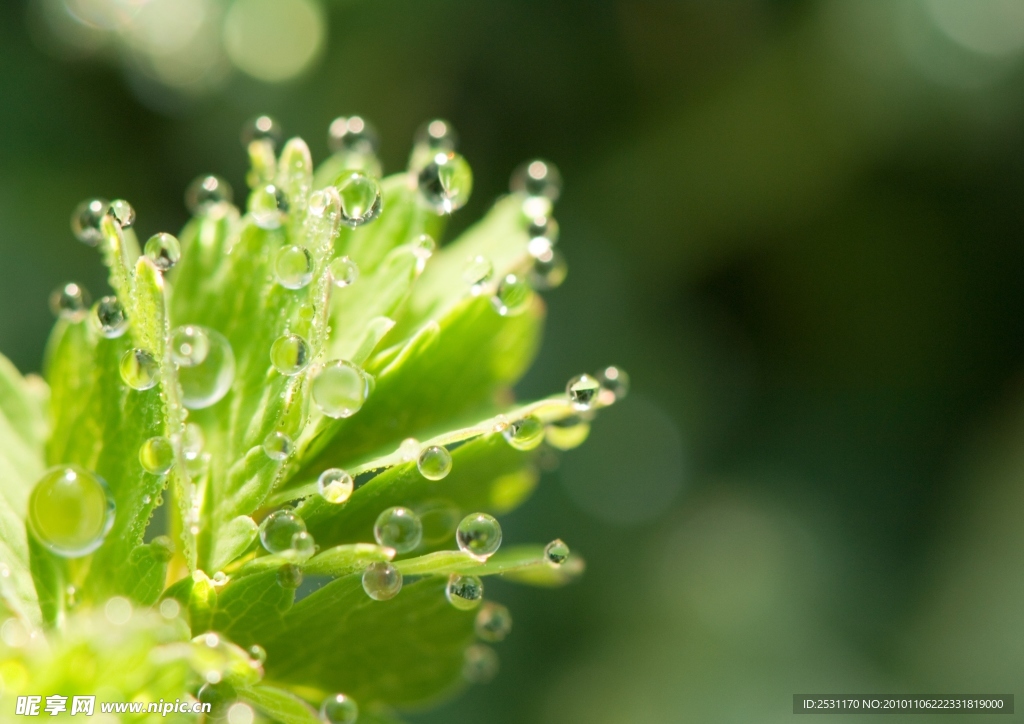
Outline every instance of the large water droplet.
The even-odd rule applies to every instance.
[[[92,310],[92,317],[95,327],[104,337],[112,339],[122,336],[128,328],[128,322],[124,308],[115,296],[104,296],[94,304]]]
[[[330,124],[328,132],[328,144],[331,151],[335,153],[341,152],[356,153],[370,155],[376,154],[379,146],[379,137],[374,127],[360,116],[351,116],[349,117],[338,117]]]
[[[236,366],[234,354],[229,341],[220,333],[212,329],[190,325],[193,329],[199,329],[204,333],[208,343],[208,350],[202,360],[189,366],[178,366],[178,378],[182,392],[182,404],[189,409],[203,409],[211,406],[223,399],[230,389],[234,380]]]
[[[396,596],[402,588],[403,578],[401,573],[392,563],[380,561],[373,563],[367,567],[362,576],[362,586],[367,595],[371,598],[379,601],[388,600]]]
[[[180,243],[177,238],[170,234],[162,232],[154,235],[148,239],[144,247],[144,252],[147,258],[161,271],[167,271],[180,261],[181,253]]]
[[[122,228],[130,228],[134,223],[136,216],[136,212],[129,202],[123,199],[118,199],[111,202],[107,212],[118,224]]]
[[[261,228],[269,230],[275,229],[281,226],[283,218],[289,207],[288,201],[283,191],[273,184],[267,184],[253,190],[249,198],[249,211],[255,223]]]
[[[423,200],[439,214],[451,213],[460,208],[469,200],[473,184],[472,172],[468,163],[460,154],[450,153],[438,153],[418,172],[418,187]]]
[[[404,507],[396,506],[387,509],[380,513],[374,525],[374,536],[378,544],[395,549],[399,553],[406,553],[416,548],[421,542],[423,529],[421,521],[413,511]]]
[[[569,547],[560,539],[555,539],[546,546],[544,552],[544,556],[549,565],[555,567],[559,567],[568,559],[570,552]]]
[[[93,198],[81,202],[75,209],[71,217],[71,229],[78,240],[90,246],[96,246],[102,239],[101,223],[109,207],[109,202],[101,198]]]
[[[339,180],[337,185],[341,203],[341,222],[350,227],[355,227],[363,225],[377,218],[382,210],[382,196],[380,186],[376,180],[361,173],[354,172]]]
[[[549,162],[537,159],[524,163],[514,171],[510,181],[511,191],[515,193],[524,193],[528,196],[537,197],[544,197],[553,202],[557,200],[561,192],[562,184],[561,176],[557,168]]]
[[[241,133],[241,139],[243,146],[247,148],[254,140],[268,140],[274,147],[279,144],[283,135],[283,130],[279,122],[267,115],[260,115],[249,120],[243,127]]]
[[[466,517],[460,522],[456,534],[456,539],[459,549],[479,559],[485,559],[497,551],[500,546],[502,538],[502,533],[500,525],[494,517],[484,513],[475,513]]]
[[[78,322],[84,319],[89,308],[90,298],[88,291],[80,285],[72,282],[60,287],[52,292],[49,299],[50,308],[54,315],[71,322]]]
[[[335,360],[326,364],[314,373],[311,384],[311,394],[313,401],[325,416],[335,418],[346,418],[358,412],[369,394],[369,380],[360,368],[344,360]]]
[[[503,435],[510,445],[517,450],[527,451],[534,449],[542,443],[544,436],[544,425],[535,415],[530,415],[513,422],[503,431]]]
[[[352,476],[345,470],[338,468],[331,468],[324,471],[319,477],[317,483],[318,492],[323,499],[334,504],[340,504],[348,500],[354,489],[354,481]]]
[[[233,189],[225,179],[215,175],[199,176],[189,184],[185,194],[185,201],[187,209],[194,215],[202,214],[210,207],[220,203],[231,203],[233,199]]]
[[[297,565],[289,563],[281,566],[278,570],[277,577],[277,582],[283,588],[296,590],[301,584],[303,580],[303,576],[301,568]]]
[[[172,333],[170,339],[170,354],[173,361],[181,367],[191,367],[202,363],[206,358],[210,349],[210,342],[206,328],[195,325],[186,325],[176,328]]]
[[[628,394],[630,381],[629,376],[625,371],[618,367],[614,366],[609,366],[597,372],[596,377],[600,384],[602,389],[602,393],[607,392],[611,394],[611,399],[609,403],[619,401],[625,398]]]
[[[292,549],[293,540],[297,534],[306,532],[305,522],[291,510],[278,510],[267,516],[262,522],[259,529],[259,536],[264,549],[273,554],[282,553]]]
[[[486,257],[479,254],[468,259],[462,275],[463,281],[469,284],[475,294],[480,292],[482,286],[490,280],[494,271],[493,263]]]
[[[359,711],[356,702],[344,694],[339,693],[329,697],[322,702],[320,709],[320,716],[325,724],[353,724],[357,721]]]
[[[96,474],[78,466],[70,465],[48,469],[34,486],[28,502],[28,523],[36,538],[51,551],[63,557],[74,558],[89,554],[98,548],[113,525],[115,510],[114,502],[106,482]]]
[[[445,591],[446,598],[457,610],[471,610],[480,604],[483,598],[484,590],[483,582],[479,577],[470,575],[460,575],[453,572],[449,578]]]
[[[278,461],[282,461],[288,458],[293,449],[293,443],[290,437],[282,431],[274,431],[267,435],[262,444],[263,449],[266,455],[273,460]]]
[[[298,374],[307,367],[310,357],[310,347],[304,338],[295,334],[285,334],[278,338],[271,347],[270,358],[275,369],[282,375],[291,376]]]
[[[294,290],[300,289],[308,285],[313,277],[315,265],[312,254],[305,247],[294,245],[282,247],[277,254],[275,262],[275,272],[278,283],[283,287]]]
[[[564,451],[574,449],[583,443],[589,435],[590,429],[590,423],[578,415],[571,415],[560,420],[556,420],[549,423],[545,431],[545,438],[548,444],[557,449]]]
[[[147,390],[157,385],[159,374],[159,364],[153,355],[148,351],[138,348],[133,348],[123,354],[120,361],[119,370],[123,381],[131,388],[137,390]]]
[[[509,609],[503,605],[488,601],[483,604],[475,619],[474,626],[477,636],[481,639],[488,642],[499,642],[505,639],[512,629],[512,619]]]
[[[533,290],[527,281],[517,274],[509,273],[502,279],[491,301],[496,311],[503,316],[513,316],[522,312],[528,308],[533,297]]]
[[[298,557],[303,560],[307,559],[316,553],[316,545],[313,536],[305,531],[294,534],[291,543],[291,551]]]
[[[496,652],[488,646],[480,644],[475,644],[468,647],[465,652],[462,673],[464,678],[471,683],[476,683],[480,684],[490,682],[496,675],[499,668],[499,660]]]
[[[448,475],[452,467],[452,455],[444,446],[428,446],[418,455],[417,466],[421,475],[430,480],[440,480]]]
[[[566,392],[574,408],[578,410],[585,411],[591,409],[596,401],[601,387],[600,382],[592,376],[584,373],[573,378],[567,383]]]
[[[335,258],[328,266],[328,271],[331,277],[331,280],[335,287],[342,288],[349,286],[358,279],[359,271],[357,264],[346,256]]]
[[[174,449],[170,440],[162,436],[151,438],[144,442],[139,451],[139,459],[142,466],[147,472],[156,475],[166,474],[174,464]]]

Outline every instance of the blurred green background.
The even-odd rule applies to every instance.
[[[415,127],[432,116],[452,120],[476,175],[474,199],[452,219],[455,232],[484,212],[521,159],[540,155],[558,164],[567,184],[556,211],[571,272],[564,286],[548,294],[551,315],[540,359],[519,388],[524,396],[548,394],[576,373],[615,362],[633,375],[631,398],[600,416],[587,445],[564,456],[531,501],[504,522],[506,541],[563,538],[588,558],[583,581],[558,592],[489,584],[489,595],[513,608],[516,628],[499,649],[503,673],[413,722],[788,722],[794,693],[1016,694],[1024,675],[1024,6],[1022,0],[896,0],[740,2],[465,0],[36,0],[0,3],[0,347],[23,370],[37,370],[51,318],[45,301],[51,288],[73,278],[97,294],[105,287],[99,259],[67,229],[71,208],[85,196],[125,197],[137,208],[140,235],[181,228],[186,218],[181,191],[198,173],[219,172],[243,190],[245,157],[237,136],[246,117],[269,112],[325,158],[327,125],[336,115],[360,113],[377,124],[386,171],[402,169]]]

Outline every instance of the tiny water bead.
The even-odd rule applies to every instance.
[[[323,499],[334,504],[340,504],[348,500],[354,489],[354,480],[350,473],[340,468],[331,468],[324,471],[319,477],[317,483],[318,492]]]
[[[274,431],[267,435],[262,444],[263,449],[266,455],[273,460],[278,461],[282,461],[288,458],[292,451],[293,447],[293,443],[290,437],[282,431]]]
[[[301,584],[303,580],[303,576],[301,568],[297,565],[293,564],[285,564],[278,569],[277,578],[277,582],[282,588],[291,589],[297,589]]]
[[[418,455],[417,467],[421,475],[429,480],[440,480],[447,476],[452,468],[452,457],[450,452],[442,446],[428,446]]]
[[[288,245],[278,251],[275,261],[275,274],[278,283],[285,288],[295,290],[300,289],[308,285],[313,277],[315,266],[314,258],[307,248],[296,245]]]
[[[186,325],[175,329],[171,334],[170,343],[170,354],[173,361],[181,367],[191,367],[202,363],[207,357],[210,347],[210,341],[205,328],[195,325]]]
[[[503,431],[503,435],[507,442],[515,449],[525,451],[534,449],[542,443],[544,436],[544,425],[536,416],[530,415],[513,422]]]
[[[292,511],[283,509],[273,512],[264,519],[259,528],[259,536],[264,549],[273,554],[282,553],[292,549],[293,541],[298,533],[306,533],[306,527],[304,521]]]
[[[233,351],[229,342],[222,334],[209,328],[188,325],[202,332],[208,342],[208,349],[202,360],[190,365],[179,366],[178,377],[182,394],[182,404],[189,409],[203,409],[214,405],[227,395],[235,378],[236,363]]]
[[[485,559],[497,551],[500,546],[502,538],[502,533],[500,525],[494,517],[484,513],[475,513],[464,518],[460,523],[456,532],[456,539],[459,549],[479,559]]]
[[[202,452],[205,442],[204,435],[201,427],[195,423],[189,423],[185,425],[181,441],[182,453],[186,461],[193,461],[199,458]]]
[[[259,140],[267,140],[275,147],[280,143],[283,133],[280,123],[268,115],[260,115],[249,120],[243,127],[241,133],[241,142],[246,149],[252,142]]]
[[[150,237],[144,247],[144,254],[160,271],[165,272],[172,268],[181,259],[181,248],[178,239],[169,233],[161,232]]]
[[[285,334],[278,338],[271,347],[270,358],[273,366],[281,374],[287,376],[293,376],[299,373],[308,366],[311,352],[308,342],[302,337],[296,334]]]
[[[212,206],[221,203],[231,203],[233,199],[233,190],[230,184],[224,179],[215,175],[206,175],[194,179],[187,188],[185,195],[186,208],[194,215],[202,213]]]
[[[147,472],[156,475],[166,474],[174,464],[174,449],[170,440],[162,436],[151,438],[144,442],[139,451],[139,459],[142,466]]]
[[[550,422],[545,430],[545,440],[553,448],[564,451],[575,449],[585,441],[590,431],[590,425],[588,421],[579,415],[571,415],[565,418]]]
[[[69,465],[48,469],[34,486],[28,502],[28,522],[36,538],[51,551],[63,557],[74,558],[89,554],[100,546],[113,524],[115,512],[114,502],[106,482],[96,474],[79,466]]]
[[[351,285],[358,279],[359,273],[359,269],[356,263],[346,256],[342,256],[337,258],[330,262],[328,269],[333,285],[338,288],[343,288]]]
[[[337,186],[341,204],[341,222],[350,227],[358,227],[376,219],[382,211],[382,194],[378,182],[373,178],[358,172],[353,172],[338,182]]]
[[[74,210],[71,217],[71,229],[78,240],[90,246],[97,246],[102,239],[101,223],[109,207],[109,202],[101,198],[93,198],[81,202]]]
[[[560,539],[555,539],[546,546],[544,552],[544,557],[548,564],[554,567],[559,567],[567,560],[570,554],[570,548]]]
[[[379,137],[374,127],[360,116],[352,116],[348,117],[337,117],[330,125],[328,131],[328,146],[333,153],[346,152],[371,155],[377,153],[379,145]]]
[[[425,202],[439,214],[449,214],[465,205],[471,195],[473,184],[472,171],[467,161],[460,155],[453,152],[439,152],[419,171],[417,181],[420,193]]]
[[[111,202],[107,212],[118,224],[122,228],[130,228],[134,223],[136,217],[136,213],[134,209],[128,201],[122,199],[118,199]]]
[[[422,540],[423,527],[419,517],[410,509],[398,505],[387,509],[380,513],[374,525],[374,537],[379,545],[393,548],[398,553],[406,553],[416,548]]]
[[[514,273],[509,273],[502,279],[492,300],[492,304],[497,312],[503,316],[513,316],[522,312],[528,308],[533,297],[533,290],[525,279]]]
[[[120,360],[119,370],[122,380],[132,389],[141,391],[150,389],[157,384],[159,376],[159,365],[153,354],[138,347],[125,351]]]
[[[402,574],[395,566],[388,562],[379,561],[373,563],[367,567],[362,576],[362,586],[366,594],[371,598],[379,601],[388,600],[395,597],[401,590],[403,582]]]
[[[415,137],[415,144],[423,147],[433,152],[449,152],[454,151],[458,143],[458,137],[453,127],[448,121],[441,119],[433,119],[422,124],[417,130]]]
[[[482,602],[484,591],[483,581],[478,577],[470,575],[461,575],[453,573],[449,578],[445,591],[445,595],[450,604],[458,610],[470,610],[478,606]]]
[[[90,296],[87,290],[79,284],[71,282],[62,286],[52,292],[49,299],[50,308],[54,315],[70,322],[78,322],[85,318],[89,308]]]
[[[267,184],[253,190],[249,198],[249,211],[255,223],[262,229],[271,230],[279,228],[283,220],[283,216],[289,209],[287,198],[282,190],[272,184]]]
[[[324,724],[353,724],[357,721],[359,712],[356,702],[344,694],[339,693],[329,697],[322,702],[320,709],[320,716]]]
[[[503,605],[488,601],[483,604],[476,616],[474,624],[476,635],[481,639],[488,642],[499,642],[505,639],[511,631],[512,625],[512,618],[509,609]]]
[[[478,290],[481,286],[490,280],[494,271],[493,263],[486,257],[479,254],[468,259],[462,275],[463,281],[470,285],[474,290]]]
[[[604,391],[611,393],[613,402],[623,400],[628,394],[630,381],[629,376],[625,371],[618,367],[614,366],[608,366],[597,373],[596,378]]]
[[[417,258],[417,272],[419,273],[423,271],[427,262],[432,256],[436,249],[436,242],[429,234],[421,234],[414,239],[410,244],[413,255]]]
[[[573,378],[567,383],[566,392],[574,408],[578,410],[585,411],[590,409],[594,406],[601,388],[600,382],[596,378],[584,373]]]
[[[335,360],[326,364],[313,374],[311,385],[311,396],[313,401],[323,414],[332,418],[347,418],[360,410],[369,394],[369,380],[360,368],[344,360]]]
[[[128,322],[124,308],[115,296],[104,296],[93,305],[92,312],[92,318],[95,326],[102,336],[111,339],[122,336],[128,328]]]
[[[553,202],[557,200],[561,192],[562,184],[561,176],[557,168],[549,162],[538,159],[524,163],[515,170],[510,181],[511,191],[515,193],[524,193],[528,196],[537,197],[544,197]]]
[[[475,644],[468,647],[465,652],[462,673],[464,678],[471,683],[483,684],[492,680],[499,671],[499,660],[496,652],[488,646],[480,644]]]
[[[568,273],[568,266],[563,255],[553,248],[534,255],[534,261],[528,275],[530,282],[534,288],[541,290],[548,290],[556,288],[563,283]],[[539,237],[535,241],[543,238]]]

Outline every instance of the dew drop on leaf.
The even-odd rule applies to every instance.
[[[358,279],[359,271],[357,264],[346,256],[342,256],[335,259],[329,264],[328,269],[333,285],[338,288],[343,288],[351,285]]]
[[[177,328],[172,332],[170,340],[170,354],[173,361],[181,367],[191,367],[202,363],[206,358],[210,349],[210,341],[205,328],[197,325],[186,325]]]
[[[344,360],[335,360],[326,364],[313,374],[311,385],[311,396],[313,401],[323,414],[332,418],[347,418],[360,410],[369,394],[369,380],[360,368]]]
[[[261,115],[251,119],[243,125],[241,133],[241,140],[244,147],[248,147],[253,142],[259,140],[268,140],[274,146],[278,145],[283,135],[283,131],[279,122],[267,115]]]
[[[32,490],[28,503],[28,523],[36,538],[53,553],[68,558],[80,557],[90,553],[100,546],[113,524],[115,512],[115,505],[106,482],[96,474],[79,466],[69,465],[52,468],[44,473]]]
[[[142,466],[147,472],[156,475],[162,475],[167,473],[173,465],[174,459],[174,450],[170,440],[162,436],[156,436],[145,441],[139,449],[139,459]]]
[[[371,155],[378,153],[379,137],[374,127],[360,116],[351,116],[349,117],[337,117],[330,125],[328,131],[328,144],[331,151],[335,153],[341,152],[356,153]]]
[[[485,559],[497,551],[501,544],[502,538],[502,532],[499,522],[493,517],[485,513],[474,513],[464,518],[460,523],[456,532],[456,539],[459,549],[479,559]]]
[[[249,211],[255,223],[262,229],[271,230],[279,228],[282,223],[284,215],[288,210],[289,206],[287,199],[283,191],[273,184],[267,184],[254,189],[249,198]]]
[[[210,207],[220,203],[231,203],[233,199],[233,189],[225,179],[215,175],[206,175],[194,179],[187,188],[185,195],[186,208],[194,215],[202,214]]]
[[[267,516],[260,525],[259,532],[260,541],[265,549],[272,554],[282,553],[292,548],[293,540],[298,533],[306,532],[305,522],[291,510],[278,510]]]
[[[102,239],[101,222],[109,207],[109,202],[101,198],[93,198],[81,202],[75,209],[71,218],[71,229],[78,240],[90,246],[97,246]]]
[[[557,221],[550,215],[544,215],[532,219],[528,225],[527,232],[530,239],[545,238],[551,246],[557,241],[559,233],[559,226]]]
[[[419,517],[410,509],[398,505],[387,509],[380,513],[374,525],[374,537],[379,545],[392,548],[399,553],[406,553],[416,548],[421,542],[423,530]]]
[[[583,411],[591,409],[597,401],[597,397],[601,388],[600,382],[595,378],[588,374],[584,373],[573,378],[567,383],[566,392],[570,401],[575,409]]]
[[[104,296],[93,305],[92,312],[92,317],[95,327],[104,337],[112,339],[122,336],[128,328],[128,320],[123,306],[115,296]]]
[[[484,588],[482,580],[478,576],[466,575],[461,575],[454,573],[449,576],[445,591],[445,595],[450,604],[458,610],[470,610],[478,606],[483,598]]]
[[[301,568],[297,565],[288,563],[278,568],[277,581],[280,586],[287,589],[296,589],[302,584],[303,576]]]
[[[382,194],[378,182],[373,178],[358,172],[353,172],[338,182],[337,186],[341,204],[341,222],[350,227],[355,227],[363,225],[377,218],[382,210]]]
[[[544,552],[544,556],[549,565],[555,567],[559,567],[568,559],[570,552],[569,547],[560,539],[555,539],[546,546]]]
[[[291,376],[298,374],[308,366],[310,355],[310,347],[304,338],[295,334],[285,334],[278,338],[271,347],[270,358],[275,369],[282,375]]]
[[[568,273],[568,266],[563,255],[555,249],[548,249],[535,255],[528,276],[533,287],[539,290],[548,290],[556,288],[563,283]],[[535,241],[544,238],[539,236]]]
[[[444,446],[428,446],[421,451],[417,460],[417,467],[421,475],[429,480],[440,480],[448,475],[452,467],[452,455]]]
[[[625,371],[618,367],[614,366],[608,366],[597,373],[596,377],[601,386],[602,390],[611,393],[613,402],[622,400],[628,395],[629,389],[629,376]]]
[[[345,502],[351,495],[354,489],[354,480],[348,472],[339,468],[331,468],[322,472],[318,478],[317,485],[318,492],[323,499],[330,503],[337,504]]]
[[[471,195],[473,184],[472,171],[467,161],[460,155],[453,152],[437,152],[418,173],[417,183],[420,194],[426,204],[439,214],[449,214],[465,205]]]
[[[273,460],[278,461],[282,461],[288,458],[293,449],[293,443],[290,437],[282,431],[274,431],[267,435],[262,444],[263,449],[266,455]]]
[[[62,286],[52,292],[49,299],[50,308],[54,315],[70,322],[78,322],[84,319],[89,308],[90,296],[87,290],[79,284],[72,282]]]
[[[208,348],[206,353],[198,363],[178,367],[178,378],[182,393],[182,404],[189,409],[203,409],[211,406],[223,399],[230,389],[235,377],[236,363],[232,348],[226,337],[212,329],[190,325],[193,330],[201,331],[207,340]]]
[[[118,224],[122,228],[130,228],[134,223],[136,216],[136,212],[129,202],[123,199],[118,199],[111,202],[107,212]]]
[[[483,604],[476,616],[474,624],[475,632],[480,639],[489,642],[499,642],[505,639],[512,629],[512,619],[509,609],[503,605],[488,601]]]
[[[313,277],[315,264],[312,254],[304,247],[296,245],[290,245],[280,249],[276,256],[274,269],[277,282],[285,288],[295,290],[303,288],[309,284]]]
[[[548,444],[559,450],[565,451],[574,449],[583,443],[588,437],[590,430],[590,423],[578,415],[571,415],[565,418],[553,421],[546,426],[545,433],[545,439]]]
[[[325,724],[353,724],[357,721],[359,712],[356,702],[344,694],[338,693],[329,697],[322,702],[320,709],[320,716]]]
[[[362,576],[362,586],[367,595],[371,598],[379,601],[388,600],[396,596],[401,590],[403,581],[402,574],[395,566],[388,562],[379,561],[371,564],[367,567]]]
[[[534,449],[542,443],[544,436],[544,425],[535,415],[529,415],[509,424],[503,432],[503,436],[512,447],[518,450],[526,451]]]
[[[181,253],[180,243],[176,237],[168,233],[160,232],[150,237],[144,247],[144,254],[161,272],[169,271],[180,259]]]
[[[533,290],[523,277],[514,273],[508,273],[501,281],[492,300],[492,304],[497,312],[502,316],[513,316],[522,312],[527,309],[533,297]]]
[[[562,184],[561,176],[557,168],[549,162],[537,159],[522,164],[514,171],[510,181],[510,188],[513,193],[523,193],[531,197],[544,197],[553,202],[557,200],[561,192]]]
[[[494,270],[492,262],[486,257],[479,254],[468,259],[462,275],[463,281],[472,287],[477,292],[481,286],[490,280],[493,274]]]
[[[123,354],[120,361],[119,369],[122,380],[131,388],[137,390],[146,390],[154,387],[157,383],[159,375],[159,364],[153,355],[148,351],[138,348],[133,348]]]

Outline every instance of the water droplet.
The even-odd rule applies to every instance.
[[[63,557],[76,558],[89,554],[100,546],[113,524],[115,513],[114,500],[105,481],[94,473],[78,466],[69,465],[52,468],[45,472],[33,488],[28,503],[28,522],[36,538],[51,551]]]
[[[282,461],[288,458],[292,451],[293,447],[293,443],[290,437],[283,432],[279,431],[274,431],[267,435],[262,444],[265,454],[273,460],[278,461]]]
[[[509,273],[502,279],[492,300],[493,306],[501,316],[513,316],[526,310],[529,306],[533,296],[533,291],[527,281],[517,274]]]
[[[388,600],[396,596],[401,591],[403,580],[401,572],[389,562],[380,561],[373,563],[367,567],[362,576],[362,586],[367,595],[371,598],[379,601]]]
[[[261,228],[269,230],[275,229],[281,226],[284,214],[288,211],[289,205],[286,197],[283,191],[273,184],[267,184],[253,190],[249,198],[249,211],[255,223]]]
[[[52,292],[49,299],[50,308],[55,316],[76,323],[84,319],[89,308],[90,298],[88,291],[80,285],[72,282],[60,287]]]
[[[540,159],[527,162],[518,167],[513,174],[510,181],[511,191],[515,193],[524,193],[528,196],[535,197],[544,197],[553,202],[557,200],[561,192],[562,184],[561,176],[557,168],[549,162]]]
[[[496,676],[499,668],[499,660],[496,652],[488,646],[480,644],[475,644],[468,647],[465,652],[462,673],[464,678],[471,683],[483,684],[489,682]]]
[[[354,172],[340,179],[337,185],[341,203],[341,222],[347,226],[354,227],[361,226],[377,218],[382,210],[382,196],[380,187],[377,181],[373,178],[358,172]]]
[[[503,432],[503,436],[514,449],[525,451],[532,450],[540,445],[544,437],[544,425],[535,415],[529,415],[511,423]]]
[[[405,438],[399,446],[399,457],[405,462],[409,462],[418,458],[421,447],[419,441],[414,438]]]
[[[557,241],[559,233],[559,226],[557,221],[550,215],[544,215],[531,220],[528,226],[528,234],[531,239],[540,238],[546,238],[552,245]]]
[[[610,402],[620,401],[628,395],[630,381],[629,376],[625,371],[618,367],[614,366],[608,366],[597,373],[596,377],[602,388],[602,392],[609,392],[612,398]]]
[[[161,436],[155,436],[144,442],[139,451],[139,459],[142,466],[147,472],[156,475],[166,474],[174,464],[174,451],[171,441]]]
[[[257,644],[252,646],[247,650],[252,660],[258,665],[262,665],[266,662],[267,656],[266,650],[260,645]]]
[[[202,429],[197,423],[187,423],[185,427],[182,437],[181,443],[183,456],[188,461],[194,461],[200,457],[205,442]]]
[[[267,115],[260,115],[249,120],[242,128],[241,139],[243,146],[247,148],[253,141],[262,140],[268,140],[274,147],[279,144],[283,135],[283,131],[279,122]]]
[[[335,258],[329,265],[328,270],[331,276],[331,280],[335,287],[342,288],[349,286],[358,279],[359,271],[357,264],[346,256]]]
[[[273,554],[282,553],[292,548],[293,540],[298,533],[306,532],[305,522],[291,510],[282,509],[272,513],[265,518],[259,527],[259,536],[264,549]]]
[[[139,348],[134,348],[125,352],[121,357],[119,369],[122,380],[131,388],[137,390],[147,390],[157,385],[159,374],[159,364],[151,353]]]
[[[480,604],[483,598],[484,588],[482,580],[478,577],[470,575],[460,575],[453,572],[449,578],[445,591],[445,595],[450,604],[458,610],[471,610]]]
[[[503,605],[488,601],[483,604],[475,619],[475,630],[478,637],[487,642],[499,642],[505,639],[512,629],[512,619],[509,609]]]
[[[374,525],[374,536],[378,544],[395,549],[399,553],[406,553],[414,549],[420,544],[422,537],[422,523],[416,514],[410,509],[398,505],[387,509],[380,513]]]
[[[425,147],[434,153],[454,151],[457,146],[458,140],[457,134],[452,126],[448,121],[441,119],[433,119],[422,124],[418,129],[415,135],[415,143]]]
[[[181,607],[179,602],[172,598],[164,598],[159,605],[159,611],[161,616],[169,620],[177,618],[180,613]]]
[[[556,288],[564,282],[568,272],[568,267],[564,257],[561,253],[553,249],[549,249],[534,256],[534,262],[529,272],[529,279],[534,288],[541,290],[548,290]],[[535,241],[539,241],[543,237],[538,237]]]
[[[128,327],[128,322],[124,308],[115,296],[104,296],[93,305],[92,314],[94,325],[103,337],[112,339],[122,336]]]
[[[313,401],[324,415],[334,418],[346,418],[358,412],[369,394],[369,380],[360,368],[344,360],[335,360],[326,364],[314,373],[311,384],[311,394]]]
[[[470,285],[475,293],[479,293],[483,285],[489,281],[493,275],[494,269],[492,262],[486,257],[479,254],[468,259],[462,275],[463,281]]]
[[[308,366],[310,355],[310,347],[304,338],[295,334],[286,334],[276,339],[271,348],[270,359],[275,369],[282,375],[291,376],[298,374]]]
[[[450,452],[442,446],[428,446],[420,453],[417,462],[417,467],[421,475],[429,480],[440,480],[448,475],[452,467],[452,457]]]
[[[352,476],[346,471],[339,468],[330,468],[321,473],[317,482],[318,491],[321,497],[328,502],[336,504],[344,503],[351,495],[354,489],[354,481]]]
[[[222,571],[217,571],[211,579],[212,585],[219,587],[225,585],[229,580],[227,575]]]
[[[298,565],[292,564],[285,564],[278,569],[277,576],[277,582],[281,587],[289,589],[296,589],[301,585],[303,578],[302,570]]]
[[[595,402],[601,387],[600,382],[593,377],[587,374],[582,374],[573,378],[567,383],[566,392],[570,401],[575,409],[583,411],[591,409]]]
[[[418,172],[418,187],[423,200],[439,214],[451,213],[465,205],[471,194],[473,183],[472,171],[468,163],[462,156],[451,152],[446,153],[438,153]]]
[[[179,366],[178,377],[182,393],[182,404],[189,409],[203,409],[211,406],[223,399],[230,389],[235,377],[236,364],[234,354],[229,341],[217,331],[205,327],[199,328],[204,333],[208,343],[208,350],[202,361],[190,366]]]
[[[544,556],[549,565],[555,567],[559,567],[568,559],[570,552],[569,547],[560,539],[555,539],[546,546],[544,552]]]
[[[329,697],[322,702],[320,709],[320,716],[325,724],[353,724],[357,721],[359,711],[356,702],[344,694],[339,693]]]
[[[504,432],[508,428],[510,424],[507,416],[503,414],[499,414],[495,419],[492,428],[492,432]]]
[[[379,137],[374,127],[360,116],[352,116],[348,117],[338,117],[330,124],[328,134],[328,146],[333,153],[344,152],[372,155],[377,153],[379,145]]]
[[[148,239],[144,247],[145,256],[161,271],[165,272],[177,264],[181,257],[181,251],[180,244],[177,238],[170,234],[163,232],[154,235]]]
[[[191,367],[203,363],[210,351],[210,342],[205,328],[195,325],[186,325],[175,329],[171,334],[170,343],[170,355],[173,361],[181,367]]]
[[[102,240],[101,223],[109,206],[108,201],[99,197],[82,201],[75,209],[71,217],[71,229],[78,240],[90,246],[95,246]]]
[[[455,536],[459,549],[479,559],[485,559],[497,551],[500,546],[502,538],[502,533],[500,525],[494,517],[484,513],[475,513],[466,517],[460,522]]]
[[[194,215],[203,214],[209,207],[222,203],[231,203],[233,199],[233,189],[225,179],[215,175],[199,176],[189,184],[185,194],[185,201],[187,209]]]
[[[291,245],[282,248],[277,254],[275,262],[275,271],[277,282],[283,287],[294,290],[300,289],[308,285],[312,279],[315,265],[313,257],[309,250],[301,246]]]
[[[578,415],[571,415],[565,418],[550,422],[545,431],[545,438],[548,444],[557,449],[564,451],[574,449],[583,443],[589,435],[590,429],[590,423]]]
[[[122,228],[130,228],[134,223],[136,216],[135,210],[128,201],[122,199],[118,199],[111,202],[107,212],[118,224]]]

